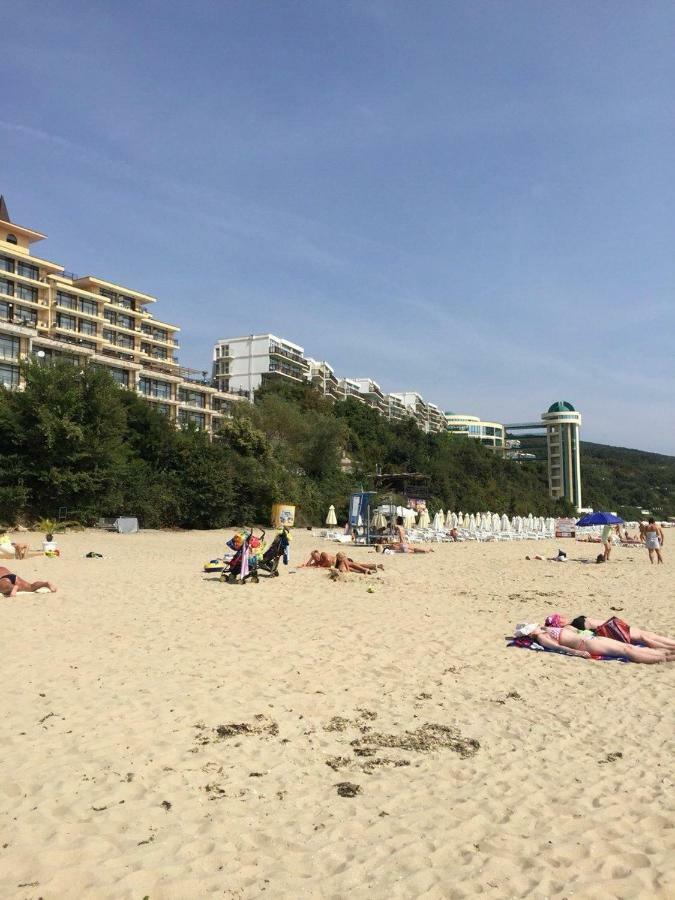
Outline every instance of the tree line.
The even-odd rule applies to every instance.
[[[10,524],[63,513],[88,525],[103,516],[136,515],[144,527],[214,528],[268,521],[273,502],[296,504],[299,524],[320,525],[331,503],[344,519],[351,491],[371,488],[375,470],[422,473],[426,478],[430,509],[494,510],[511,514],[564,514],[570,507],[548,497],[545,468],[539,464],[526,466],[499,457],[473,440],[450,434],[425,434],[410,420],[392,424],[357,400],[333,403],[308,386],[271,383],[257,392],[254,404],[235,403],[232,419],[226,419],[213,439],[193,427],[178,428],[148,402],[131,391],[120,389],[106,370],[90,364],[80,368],[65,360],[30,362],[25,365],[25,387],[22,391],[0,390],[0,521]]]

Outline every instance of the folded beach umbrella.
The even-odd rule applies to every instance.
[[[427,528],[430,523],[430,519],[429,514],[426,508],[423,508],[420,512],[419,517],[417,525],[421,528]]]
[[[464,518],[462,511],[461,510],[458,514],[458,519],[457,523],[459,527],[464,527],[465,523]]]
[[[459,520],[457,514],[454,512],[452,512],[451,517],[451,527],[456,528],[459,524]]]
[[[501,521],[500,516],[495,512],[492,517],[492,530],[495,532],[499,532],[501,529]]]
[[[326,517],[325,524],[329,526],[333,526],[337,525],[337,520],[334,505],[331,504]]]
[[[609,512],[597,511],[584,516],[576,522],[576,526],[583,527],[597,525],[605,525],[624,524],[624,520],[621,518]]]
[[[448,529],[455,527],[455,525],[453,522],[453,518],[455,514],[449,510],[448,511],[445,518],[445,527]]]
[[[510,522],[506,514],[503,514],[501,518],[501,532],[507,532],[511,530]]]
[[[471,533],[476,531],[476,520],[474,514],[470,514],[468,522],[468,529]]]
[[[443,511],[441,510],[434,515],[433,522],[433,529],[436,531],[440,531],[444,529],[445,525]]]
[[[374,516],[371,525],[373,528],[378,529],[385,528],[387,525],[387,520],[383,512],[377,511]]]

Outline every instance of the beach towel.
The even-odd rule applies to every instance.
[[[570,654],[566,653],[564,648],[558,649],[546,648],[529,638],[525,637],[520,637],[513,639],[508,639],[507,647],[517,647],[525,649],[554,653],[570,656]],[[627,657],[616,657],[597,655],[591,655],[591,660],[602,661],[610,661],[631,662]]]

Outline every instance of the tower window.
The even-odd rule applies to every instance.
[[[7,234],[6,238],[6,242],[12,244],[17,245],[18,241],[15,235],[11,234]]]

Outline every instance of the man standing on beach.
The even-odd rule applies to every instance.
[[[661,550],[664,540],[664,533],[662,527],[656,523],[653,517],[649,519],[647,526],[644,530],[645,541],[648,551],[651,565],[654,562],[653,555],[655,551],[657,558],[659,564],[663,562]]]

